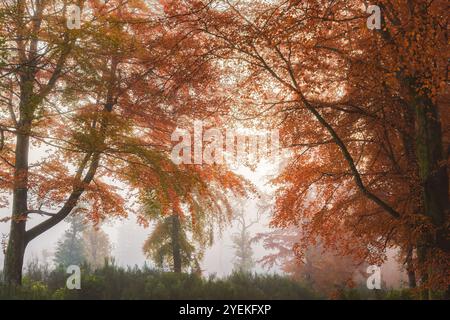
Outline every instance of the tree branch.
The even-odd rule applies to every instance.
[[[77,203],[82,194],[85,190],[87,185],[92,181],[99,165],[100,153],[97,153],[93,155],[91,163],[89,169],[84,178],[79,184],[75,184],[72,192],[63,206],[57,213],[53,215],[48,219],[44,221],[32,228],[26,232],[26,242],[30,241],[51,228],[66,218],[70,213]]]
[[[57,214],[55,213],[50,213],[42,210],[38,210],[39,209],[35,210],[28,210],[22,214],[26,215],[33,214],[33,213],[41,215],[50,216],[54,216]]]

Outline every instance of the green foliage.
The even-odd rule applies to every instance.
[[[174,216],[168,216],[158,220],[154,230],[144,244],[144,250],[148,257],[154,261],[158,267],[164,269],[168,267],[173,269],[173,245],[174,237],[173,232]],[[185,223],[180,223],[180,227],[178,228],[177,243],[179,249],[182,269],[185,269],[191,266],[194,266],[198,264],[198,260],[196,258],[196,248],[191,244],[186,231],[187,231],[188,227]]]
[[[409,289],[404,289],[400,290],[391,290],[386,293],[385,298],[388,300],[410,300],[414,299],[414,295],[412,291]]]
[[[324,299],[325,296],[314,292],[303,284],[293,280],[289,277],[278,275],[263,275],[248,273],[236,273],[224,278],[217,278],[213,275],[206,279],[196,274],[164,272],[157,270],[151,269],[146,266],[142,268],[134,267],[122,268],[115,265],[114,261],[106,263],[102,268],[94,270],[87,264],[81,265],[81,290],[68,290],[65,285],[68,275],[62,267],[50,271],[46,265],[39,265],[33,260],[26,269],[22,287],[8,290],[0,283],[0,299],[50,299],[54,300],[67,299],[99,299],[103,300],[114,299],[130,300],[145,299],[252,299],[287,299],[294,300],[317,299]],[[407,289],[399,290],[369,290],[363,286],[358,288],[340,290],[335,299],[352,300],[405,300],[418,298],[413,291]]]
[[[145,243],[143,249],[148,258],[152,259],[159,268],[174,270],[174,251],[174,245],[178,248],[182,269],[187,270],[191,269],[196,272],[200,272],[200,262],[203,257],[205,248],[211,245],[213,241],[212,225],[213,225],[212,217],[202,210],[200,206],[196,206],[194,200],[195,213],[191,216],[180,217],[175,212],[170,215],[164,215],[160,204],[155,194],[155,190],[150,190],[143,195],[143,212],[150,221],[156,221],[155,227]]]
[[[49,273],[33,273],[44,275],[42,279],[25,276],[23,286],[13,292],[9,291],[0,285],[0,299],[150,299],[314,299],[318,297],[301,284],[283,276],[275,275],[242,274],[236,273],[220,280],[214,277],[206,279],[195,274],[164,272],[151,269],[145,266],[141,268],[134,267],[125,269],[116,266],[112,263],[93,271],[86,265],[82,266],[81,290],[68,290],[65,286],[65,282],[68,276],[63,269],[59,268]]]
[[[370,290],[363,286],[351,289],[343,289],[339,291],[335,299],[344,300],[412,300],[418,298],[411,289],[400,289],[378,290]]]

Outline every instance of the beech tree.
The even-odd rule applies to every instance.
[[[170,135],[182,115],[199,116],[218,111],[213,97],[200,97],[199,93],[214,79],[214,72],[208,64],[208,56],[196,40],[194,35],[166,19],[163,6],[145,1],[77,1],[82,11],[81,29],[67,29],[67,2],[46,0],[32,1],[2,1],[1,35],[5,40],[7,57],[1,71],[1,142],[1,189],[13,193],[11,217],[1,218],[11,224],[5,259],[4,274],[7,284],[20,285],[24,253],[28,243],[56,225],[69,215],[80,201],[90,207],[85,216],[96,225],[107,216],[125,216],[131,209],[125,207],[126,190],[118,190],[111,181],[133,182],[135,172],[144,167],[139,186],[152,186],[167,167],[158,163],[169,163]],[[177,208],[179,204],[173,185],[168,187],[168,201],[163,203],[164,207]],[[27,229],[27,222],[33,214],[43,216],[44,220]],[[46,149],[39,161],[30,162],[30,151]],[[210,179],[217,177],[204,174],[201,178]]]
[[[243,68],[234,88],[245,103],[247,117],[270,116],[275,126],[280,126],[285,146],[290,147],[294,155],[286,170],[276,181],[280,186],[272,224],[276,227],[299,226],[302,230],[302,238],[296,248],[299,253],[306,252],[308,246],[319,237],[325,246],[370,263],[381,264],[385,257],[386,247],[399,247],[409,264],[411,280],[418,272],[425,297],[430,298],[434,290],[441,290],[448,285],[449,238],[448,231],[448,151],[448,114],[444,112],[447,82],[446,58],[442,54],[446,45],[444,1],[377,1],[381,14],[381,29],[367,29],[368,14],[362,1],[294,1],[193,1],[195,9],[172,8],[183,23],[210,36],[210,47],[218,58]],[[354,247],[356,240],[364,245]]]
[[[447,38],[446,1],[424,1],[379,0],[375,5],[380,9],[380,25],[368,28],[367,20],[373,18],[362,1],[286,0],[275,1],[194,0],[184,1],[166,0],[151,4],[146,1],[78,1],[83,12],[81,29],[67,29],[66,1],[4,1],[0,4],[1,25],[0,34],[1,135],[0,187],[13,195],[11,216],[2,219],[11,223],[4,270],[7,283],[19,284],[26,245],[69,215],[80,200],[92,206],[86,216],[96,224],[107,215],[126,215],[124,192],[109,181],[117,179],[136,189],[142,201],[150,191],[161,212],[181,222],[187,213],[194,220],[199,207],[220,217],[228,216],[227,192],[243,194],[252,188],[222,165],[174,165],[169,158],[171,132],[197,119],[207,119],[216,126],[227,124],[232,118],[245,118],[279,128],[284,146],[290,148],[292,157],[282,173],[273,182],[279,187],[271,226],[278,228],[299,227],[301,236],[293,250],[300,260],[319,239],[323,247],[361,262],[380,264],[385,260],[387,247],[396,247],[408,269],[411,286],[419,284],[423,298],[433,298],[436,291],[449,290],[449,186],[448,163],[450,144],[448,102]],[[29,153],[39,147],[49,150],[39,161],[30,162]],[[27,222],[32,214],[42,215],[45,220],[27,230]],[[148,224],[148,218],[140,211],[139,220]]]

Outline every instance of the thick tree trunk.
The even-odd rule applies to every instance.
[[[415,273],[414,269],[409,267],[408,268],[407,272],[408,278],[408,284],[409,288],[413,289],[416,288],[417,284]]]
[[[448,174],[443,151],[442,136],[440,121],[437,107],[428,99],[423,97],[416,97],[415,101],[416,119],[416,150],[420,176],[422,184],[422,194],[424,209],[424,214],[429,217],[434,226],[436,233],[426,234],[419,242],[417,246],[419,263],[422,271],[422,283],[431,278],[431,272],[439,272],[439,270],[431,270],[427,262],[432,257],[433,253],[431,250],[438,248],[448,253],[450,248],[440,239],[446,239],[449,231],[445,229],[445,223],[448,213]],[[422,298],[430,300],[433,296],[433,287],[427,292],[422,292]]]
[[[32,122],[28,120],[22,120],[19,126],[15,152],[16,156],[14,178],[12,217],[8,244],[4,262],[4,280],[9,285],[15,286],[21,284],[23,263],[25,250],[27,244],[26,233],[26,218],[25,213],[27,210],[28,176],[29,131]]]
[[[180,238],[180,223],[178,214],[174,213],[172,216],[172,248],[173,262],[173,266],[174,272],[179,273],[181,273],[182,269],[181,257]]]
[[[5,283],[9,286],[16,286],[21,285],[23,263],[26,244],[24,240],[23,234],[25,229],[24,222],[12,222],[7,249],[4,262],[4,277]]]
[[[439,120],[439,116],[435,107],[424,104],[417,106],[417,122],[418,127],[417,144],[417,149],[419,164],[420,175],[423,183],[423,194],[425,210],[426,214],[431,217],[434,224],[440,226],[444,223],[448,208],[448,181],[447,168],[444,163],[441,128]]]

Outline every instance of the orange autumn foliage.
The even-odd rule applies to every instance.
[[[107,1],[86,0],[78,3],[83,11],[81,29],[68,29],[67,3],[63,1],[19,1],[10,5],[0,5],[2,15],[0,37],[8,47],[1,69],[0,85],[5,93],[0,99],[1,133],[0,189],[13,193],[10,235],[5,257],[4,275],[8,283],[20,284],[24,252],[28,243],[60,222],[81,202],[90,205],[86,215],[95,225],[107,217],[124,216],[134,208],[127,200],[137,195],[131,188],[156,189],[164,213],[171,209],[181,214],[183,204],[191,208],[194,202],[208,196],[211,210],[225,210],[210,198],[225,198],[228,190],[243,193],[244,189],[240,178],[225,170],[196,168],[178,168],[170,162],[171,134],[180,123],[188,119],[211,117],[225,109],[220,98],[201,94],[208,88],[216,86],[217,71],[199,37],[168,18],[163,6],[142,1]],[[35,213],[45,218],[31,228],[26,229],[27,221]],[[34,149],[38,151],[34,160],[29,155]],[[9,205],[8,199],[2,199],[2,206]],[[138,219],[145,224],[145,216]]]
[[[285,146],[291,148],[293,155],[285,170],[275,181],[279,186],[275,213],[271,226],[283,228],[293,226],[301,228],[302,234],[298,248],[303,254],[314,241],[320,238],[324,246],[363,261],[380,264],[385,258],[386,249],[392,247],[401,248],[403,258],[417,275],[423,289],[431,289],[425,297],[431,297],[433,291],[447,289],[450,283],[449,270],[449,201],[448,150],[449,142],[447,57],[445,1],[378,1],[382,16],[381,30],[369,30],[365,24],[369,15],[361,8],[363,1],[291,1],[212,2],[192,0],[194,10],[172,7],[173,12],[187,27],[204,32],[210,39],[209,46],[226,65],[230,73],[238,66],[240,75],[235,77],[234,96],[245,97],[241,111],[249,117],[263,117],[280,129]]]

